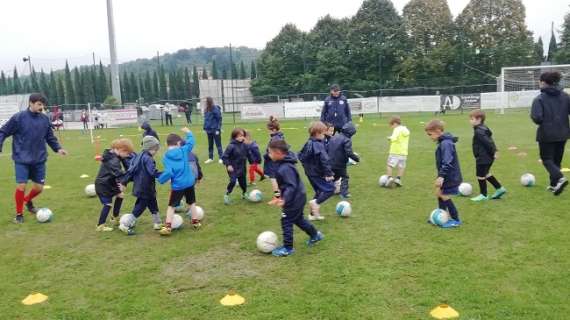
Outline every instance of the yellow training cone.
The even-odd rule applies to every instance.
[[[225,306],[233,306],[240,305],[245,303],[245,298],[244,298],[236,293],[232,289],[225,297],[220,300],[220,303]]]
[[[89,178],[89,175],[85,174],[84,174],[79,177],[81,178]]]
[[[32,305],[40,303],[42,303],[48,300],[48,296],[44,295],[40,293],[35,293],[37,294],[31,294],[27,296],[23,301],[22,299],[22,304],[27,305]]]
[[[48,185],[44,185],[43,189],[50,190],[48,189],[52,189],[52,187]]]
[[[431,310],[430,315],[435,318],[438,319],[451,319],[459,317],[459,313],[450,306],[446,304],[442,304]]]

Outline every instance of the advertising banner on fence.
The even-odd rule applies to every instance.
[[[368,98],[363,98],[349,99],[349,104],[352,114],[369,113],[378,113],[378,97],[370,97]]]
[[[398,96],[394,97],[380,97],[380,106],[379,111],[383,113],[392,113],[415,112],[436,112],[440,110],[440,96]]]
[[[241,105],[241,119],[245,120],[250,119],[262,119],[267,120],[270,116],[274,116],[279,119],[284,117],[284,110],[283,104],[279,103],[273,104],[267,104],[245,105]]]
[[[448,95],[441,95],[441,111],[445,111],[463,109],[477,109],[481,108],[481,95],[477,93],[475,94],[470,94]]]
[[[95,119],[96,115],[98,118],[98,123],[111,127],[130,124],[134,124],[138,123],[137,110],[135,109],[118,109],[116,110],[106,110],[92,111],[92,119]]]
[[[312,101],[308,102],[291,102],[285,103],[285,118],[311,118],[320,117],[323,105],[323,101]]]
[[[23,95],[14,95],[0,96],[0,126],[6,122],[16,113],[22,110],[24,110],[28,107],[29,97],[28,93]]]

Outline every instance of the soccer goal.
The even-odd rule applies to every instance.
[[[531,66],[509,67],[502,68],[501,75],[499,81],[499,91],[503,92],[539,90],[539,82],[540,76],[543,72],[552,71],[557,71],[561,73],[562,77],[561,85],[565,88],[570,87],[570,65],[543,65],[539,66]]]

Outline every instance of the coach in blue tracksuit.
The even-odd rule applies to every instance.
[[[15,223],[23,223],[23,211],[24,203],[31,213],[38,212],[31,201],[42,192],[44,183],[45,183],[47,155],[46,142],[53,151],[61,155],[66,155],[67,153],[60,145],[53,132],[53,128],[48,117],[41,112],[47,106],[47,99],[43,94],[35,93],[30,95],[28,109],[17,113],[11,117],[9,121],[0,129],[0,153],[2,150],[2,146],[6,138],[13,136],[12,149],[12,158],[15,164],[15,169],[17,186],[15,192],[16,214]],[[26,196],[25,191],[28,180],[32,180],[33,184],[32,188]]]
[[[203,128],[207,135],[208,141],[208,146],[209,158],[204,162],[207,164],[213,162],[214,155],[213,154],[213,149],[214,143],[216,144],[218,156],[219,156],[219,162],[222,163],[221,159],[223,154],[221,139],[222,115],[220,106],[214,104],[212,97],[207,97],[206,102],[206,108],[204,114],[204,123]]]
[[[351,113],[349,105],[346,97],[341,94],[340,87],[337,85],[332,85],[330,89],[330,95],[325,99],[323,108],[321,112],[321,116],[320,120],[324,123],[329,123],[333,124],[335,133],[341,132],[343,126],[347,123],[352,121]]]

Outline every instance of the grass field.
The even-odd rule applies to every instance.
[[[428,213],[438,205],[433,195],[435,145],[425,134],[421,123],[429,120],[431,115],[404,116],[403,120],[412,132],[407,174],[402,189],[380,189],[376,181],[384,171],[390,131],[386,118],[366,117],[353,141],[355,150],[362,156],[362,163],[350,168],[353,214],[352,218],[342,219],[334,215],[335,197],[322,208],[328,220],[315,223],[327,238],[313,249],[305,246],[306,235],[295,228],[296,252],[292,257],[276,258],[256,252],[255,240],[260,231],[271,230],[280,234],[280,212],[274,207],[237,200],[238,192],[234,192],[234,205],[224,207],[222,199],[227,179],[222,166],[217,163],[203,166],[205,178],[197,190],[198,203],[207,211],[203,228],[197,232],[188,227],[163,239],[151,227],[151,216],[146,212],[138,223],[136,236],[128,237],[117,231],[103,234],[94,232],[100,206],[97,199],[84,197],[83,189],[96,175],[98,168],[88,136],[75,132],[64,132],[63,143],[70,155],[64,159],[50,153],[47,184],[51,186],[35,203],[53,209],[56,219],[48,224],[39,224],[28,214],[24,226],[12,225],[14,177],[8,142],[0,156],[0,200],[2,216],[0,220],[0,319],[428,319],[430,309],[445,301],[459,311],[462,319],[568,319],[570,315],[570,245],[569,193],[557,198],[545,191],[547,176],[538,159],[533,126],[524,111],[503,115],[490,114],[487,122],[494,132],[501,156],[494,166],[494,173],[509,191],[503,200],[474,204],[464,197],[455,200],[464,224],[457,230],[443,230],[426,224]],[[471,152],[471,129],[465,115],[446,115],[447,129],[459,137],[458,149],[464,178],[477,189]],[[287,121],[282,123],[287,141],[298,151],[306,139],[307,121]],[[133,128],[98,131],[105,145],[121,134],[130,136],[138,144],[140,132]],[[232,288],[247,299],[246,305],[232,308],[222,307],[218,302]],[[244,124],[263,148],[268,140],[263,122]],[[207,138],[199,127],[193,127],[197,140],[196,151],[202,162],[207,158]],[[42,305],[24,306],[20,301],[33,291],[49,295],[49,300]],[[529,188],[520,187],[519,178],[526,171],[537,176],[537,186]],[[169,185],[159,187],[159,203],[164,216]],[[269,201],[270,183],[257,183]],[[131,210],[135,199],[128,196],[122,212]],[[223,142],[227,144],[230,126],[225,126]],[[157,127],[162,136],[170,129]],[[518,151],[508,151],[509,146],[518,146]],[[90,179],[79,179],[82,174],[90,175]]]

